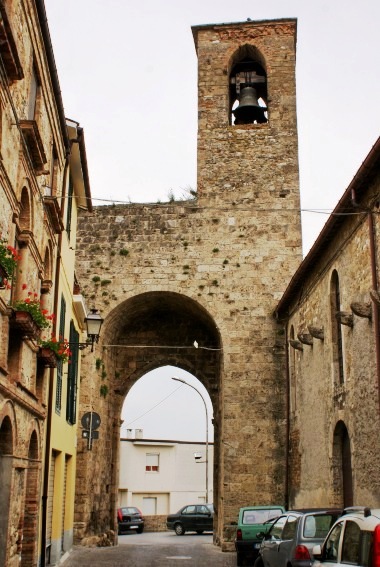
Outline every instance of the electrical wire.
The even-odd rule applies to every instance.
[[[130,427],[127,427],[140,419],[152,411],[160,405],[175,393],[184,386],[182,385],[173,390],[169,395],[168,395],[151,408],[144,413],[127,424],[123,424],[120,429],[127,429]]]
[[[263,212],[274,212],[281,213],[296,212],[338,216],[358,216],[369,211],[366,209],[361,211],[333,212],[333,209],[305,208],[258,208],[242,206],[236,203],[232,203],[229,207],[222,207],[202,205],[203,206],[198,205],[195,200],[194,204],[188,201],[184,201],[176,200],[172,202],[166,202],[162,203],[156,202],[150,202],[144,203],[102,198],[90,197],[83,196],[79,197],[75,195],[66,195],[64,196],[56,196],[61,199],[75,199],[77,198],[100,202],[109,203],[112,205],[126,205],[142,207],[169,207],[175,205],[179,205],[183,207],[192,209],[196,208],[200,211],[205,210],[212,210],[225,211],[230,213],[234,211]],[[380,214],[380,211],[371,211],[375,214]]]

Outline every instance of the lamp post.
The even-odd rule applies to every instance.
[[[208,501],[208,412],[206,403],[204,398],[200,391],[195,387],[184,380],[180,378],[176,377],[172,377],[172,380],[174,380],[182,383],[188,386],[196,391],[202,399],[205,408],[206,420],[206,455],[205,459],[206,469],[206,504]]]
[[[102,327],[103,320],[99,313],[96,309],[92,308],[85,319],[86,324],[87,328],[87,335],[92,348],[91,347],[91,352],[93,352],[94,346],[94,342],[98,342],[100,333],[101,325]]]
[[[100,330],[104,320],[100,315],[97,309],[92,308],[85,318],[85,321],[87,329],[87,342],[68,342],[69,346],[75,346],[81,350],[91,345],[91,353],[94,349],[94,343],[99,341]]]

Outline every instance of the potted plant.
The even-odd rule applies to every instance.
[[[58,361],[66,362],[69,361],[71,354],[68,341],[60,337],[59,339],[52,337],[48,339],[44,339],[39,341],[40,349],[38,354],[38,358],[44,362],[46,366],[56,367]]]
[[[15,248],[7,244],[7,241],[4,239],[0,239],[0,287],[8,287],[8,281],[14,277],[15,270],[19,261],[20,261],[21,257]]]
[[[41,329],[49,327],[54,318],[54,314],[49,314],[47,310],[43,308],[37,294],[29,291],[26,298],[17,300],[12,303],[12,306],[14,314],[12,321],[13,326],[29,336],[37,337],[40,335]],[[26,289],[25,283],[22,289]]]

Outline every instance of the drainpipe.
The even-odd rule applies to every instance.
[[[40,557],[40,567],[45,567],[46,563],[46,543],[47,521],[47,506],[49,482],[51,442],[51,429],[53,406],[54,374],[56,369],[50,367],[49,372],[49,378],[48,399],[46,425],[46,434],[45,453],[43,479],[42,496],[41,540]],[[59,292],[60,269],[61,261],[62,237],[62,231],[58,234],[57,256],[55,274],[53,314],[58,312]],[[69,162],[70,153],[66,151],[66,159],[65,163],[62,187],[61,218],[63,217],[63,207]],[[55,317],[52,326],[52,337],[56,334],[57,321]]]
[[[286,428],[285,451],[286,451],[285,458],[285,490],[284,499],[285,509],[288,510],[289,508],[289,459],[290,437],[290,380],[289,357],[288,328],[288,321],[285,326],[285,364],[286,386]]]

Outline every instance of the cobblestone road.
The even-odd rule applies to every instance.
[[[91,548],[75,547],[66,560],[62,563],[62,567],[204,567],[236,567],[236,553],[224,553],[212,543],[212,536],[187,534],[183,536],[177,536],[173,533],[163,533],[146,533],[139,535],[128,535],[119,537],[119,543],[118,547],[100,548]]]

